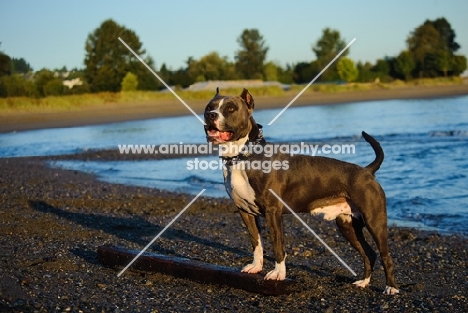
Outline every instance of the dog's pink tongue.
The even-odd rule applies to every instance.
[[[219,138],[224,141],[227,141],[231,139],[232,133],[228,132],[221,132],[220,130],[219,134]]]
[[[231,139],[232,135],[232,133],[227,131],[209,130],[207,133],[209,137],[217,138],[217,140],[225,141],[229,141]]]

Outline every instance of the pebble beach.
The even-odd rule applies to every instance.
[[[136,271],[130,267],[121,277],[116,276],[120,269],[104,267],[97,259],[97,248],[102,245],[118,246],[128,249],[141,250],[178,213],[192,200],[193,196],[165,192],[160,190],[105,183],[88,174],[51,168],[45,163],[47,157],[0,159],[0,312],[291,312],[464,312],[468,310],[468,238],[456,234],[450,235],[390,226],[389,244],[395,267],[396,278],[401,293],[393,297],[381,295],[385,284],[383,270],[378,260],[369,288],[361,289],[351,285],[355,279],[299,222],[289,215],[284,217],[288,276],[297,282],[298,290],[290,294],[273,297],[260,295],[220,285],[209,285],[156,273]],[[181,257],[240,269],[251,260],[251,251],[247,233],[233,204],[228,199],[210,199],[202,196],[149,248],[149,252]],[[362,262],[358,254],[341,235],[334,224],[305,214],[302,218],[360,275],[362,271]],[[267,233],[263,231],[266,259],[262,275],[275,266]],[[86,154],[83,158],[98,158],[109,155],[97,151]]]
[[[464,312],[468,311],[468,238],[459,234],[447,234],[389,225],[389,248],[394,261],[396,279],[401,292],[396,296],[382,295],[385,284],[383,269],[378,258],[369,288],[361,289],[351,285],[361,275],[363,267],[361,258],[339,232],[334,223],[306,214],[300,215],[330,247],[358,273],[356,278],[291,215],[284,216],[287,274],[299,288],[288,294],[277,296],[265,296],[226,286],[206,284],[157,273],[138,271],[130,267],[121,277],[116,276],[122,268],[109,268],[100,263],[97,256],[97,248],[105,244],[141,251],[195,196],[154,189],[101,182],[94,175],[51,167],[49,162],[59,160],[123,160],[118,151],[96,151],[79,154],[57,156],[0,158],[0,312]],[[247,232],[233,203],[227,199],[200,196],[189,208],[147,251],[155,253],[186,258],[239,269],[251,261],[251,249]],[[123,111],[101,109],[97,111],[85,110],[76,114],[74,122],[70,121],[69,113],[0,113],[0,131],[5,132],[52,127],[65,127],[119,121]],[[467,84],[435,92],[407,91],[407,97],[444,97],[457,90],[458,94],[468,94]],[[141,108],[125,118],[137,119],[159,115],[184,114],[181,105],[177,112]],[[265,246],[265,262],[262,276],[275,266],[268,232],[265,228],[263,235]],[[362,99],[358,94],[338,95],[330,104]],[[399,98],[399,93],[384,95],[367,94],[368,98]],[[124,156],[129,160],[138,161],[141,157]],[[285,103],[277,100],[269,104],[279,106]]]

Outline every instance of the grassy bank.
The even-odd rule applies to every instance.
[[[435,86],[458,85],[464,83],[463,78],[459,77],[451,77],[447,78],[418,79],[407,82],[399,80],[396,80],[389,83],[360,83],[338,84],[314,84],[305,92],[313,92],[334,93],[339,92],[360,91],[384,89],[392,90],[391,89],[406,87],[425,86]],[[304,87],[304,85],[292,85],[290,91],[300,92]]]
[[[101,106],[109,104],[133,104],[133,105],[154,103],[158,101],[168,101],[176,99],[171,92],[134,91],[136,92],[120,92],[116,93],[108,92],[89,94],[58,96],[51,96],[39,99],[33,98],[22,97],[0,98],[0,112],[28,112],[73,110],[91,106]],[[176,90],[176,92],[182,99],[189,100],[199,100],[212,98],[215,94],[215,90],[192,91]],[[284,92],[280,87],[274,86],[269,86],[265,87],[256,87],[249,90],[253,96],[282,96]],[[241,94],[242,88],[223,89],[223,94]]]
[[[62,96],[52,96],[38,99],[25,97],[5,98],[0,98],[0,113],[19,112],[33,112],[78,110],[83,107],[100,106],[111,104],[130,104],[134,105],[154,103],[160,101],[169,101],[174,100],[174,95],[168,92],[135,91],[137,92],[124,92],[116,93],[104,92],[100,93]],[[307,89],[306,93],[335,93],[384,89],[389,89],[420,86],[435,86],[463,84],[463,78],[438,78],[434,79],[422,79],[409,82],[397,81],[389,83],[356,83],[336,85],[337,84],[314,84]],[[255,97],[263,96],[276,97],[283,96],[289,93],[296,94],[303,89],[306,85],[292,85],[290,90],[286,92],[277,86],[270,86],[249,88],[250,93]],[[210,99],[214,94],[214,90],[192,91],[176,90],[177,94],[185,100],[203,100]],[[222,90],[223,94],[240,94],[243,88],[231,88]]]

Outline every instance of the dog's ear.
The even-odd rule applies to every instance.
[[[252,96],[248,91],[248,90],[244,88],[240,96],[245,102],[249,110],[252,111],[254,108],[254,100]]]
[[[215,98],[219,93],[219,87],[216,87],[216,91]]]

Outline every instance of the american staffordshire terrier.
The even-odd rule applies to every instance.
[[[362,131],[363,137],[372,147],[376,155],[375,161],[364,167],[330,158],[299,155],[278,154],[268,157],[264,155],[247,153],[242,148],[249,144],[266,145],[260,125],[256,123],[252,115],[254,108],[254,99],[246,89],[238,96],[221,96],[217,88],[217,93],[207,105],[204,114],[207,141],[220,145],[220,153],[225,165],[223,171],[226,190],[238,208],[243,221],[247,227],[253,249],[253,262],[245,266],[241,271],[249,273],[261,273],[263,266],[263,249],[258,220],[259,216],[266,217],[266,224],[270,231],[276,267],[265,275],[266,280],[284,280],[286,276],[285,253],[283,234],[282,215],[289,212],[278,199],[268,189],[272,190],[297,213],[323,214],[326,220],[336,220],[336,224],[343,235],[360,254],[364,262],[364,278],[353,283],[360,287],[365,287],[369,284],[373,268],[377,255],[365,239],[363,232],[364,226],[368,229],[379,250],[386,277],[386,287],[383,294],[393,295],[399,292],[394,276],[394,267],[388,250],[387,239],[388,235],[385,193],[374,176],[384,159],[384,153],[379,143],[371,136]],[[289,165],[269,172],[247,165],[256,162],[276,162]]]

